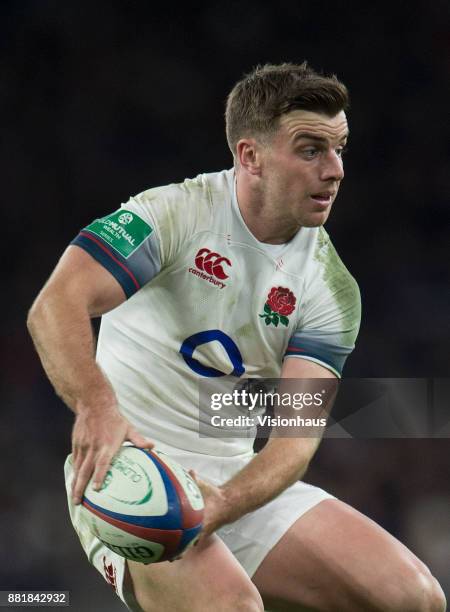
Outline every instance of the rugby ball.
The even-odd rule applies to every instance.
[[[170,560],[182,554],[189,545],[193,544],[202,527],[204,502],[201,493],[196,483],[183,467],[158,450],[146,450],[132,446],[123,446],[113,459],[100,490],[95,491],[90,480],[83,496],[80,509],[86,526],[107,548],[128,559],[146,564]]]

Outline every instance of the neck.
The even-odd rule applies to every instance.
[[[248,229],[258,241],[270,244],[283,244],[292,239],[295,234],[299,231],[300,226],[287,219],[282,212],[283,208],[278,202],[272,201],[263,193],[257,181],[250,180],[236,169],[236,189],[238,205],[244,221]]]

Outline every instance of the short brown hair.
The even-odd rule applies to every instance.
[[[349,107],[349,96],[346,86],[338,80],[336,76],[324,76],[314,71],[305,60],[302,64],[286,63],[277,65],[267,64],[257,67],[237,82],[228,96],[225,115],[227,142],[234,156],[237,143],[241,137],[255,136],[264,137],[277,130],[279,118],[284,114],[297,109],[312,111],[325,114],[332,117]]]

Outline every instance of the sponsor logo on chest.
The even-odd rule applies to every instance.
[[[197,253],[195,257],[195,268],[191,267],[187,270],[192,274],[222,289],[226,287],[226,283],[222,282],[230,277],[227,273],[228,268],[232,266],[231,260],[207,248],[201,248]]]

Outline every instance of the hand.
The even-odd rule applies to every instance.
[[[199,487],[203,497],[205,506],[204,510],[203,527],[193,546],[189,546],[182,554],[170,560],[171,563],[183,559],[186,554],[192,554],[193,547],[200,547],[194,549],[199,552],[203,547],[209,545],[205,543],[206,539],[220,527],[230,521],[226,519],[224,496],[222,490],[218,487],[200,479],[197,475],[194,470],[189,470],[189,473]]]
[[[236,517],[231,516],[231,509],[228,504],[224,493],[221,488],[200,479],[196,474],[194,470],[189,470],[190,474],[197,484],[200,489],[204,500],[205,506],[204,512],[203,527],[198,541],[206,538],[223,525],[233,521]]]
[[[114,407],[108,410],[97,411],[93,409],[80,411],[76,416],[72,434],[74,477],[72,487],[72,496],[74,504],[79,504],[90,477],[94,474],[94,489],[98,490],[102,484],[113,457],[118,451],[124,440],[128,440],[138,447],[150,449],[155,445],[149,440],[138,433],[135,429]]]

